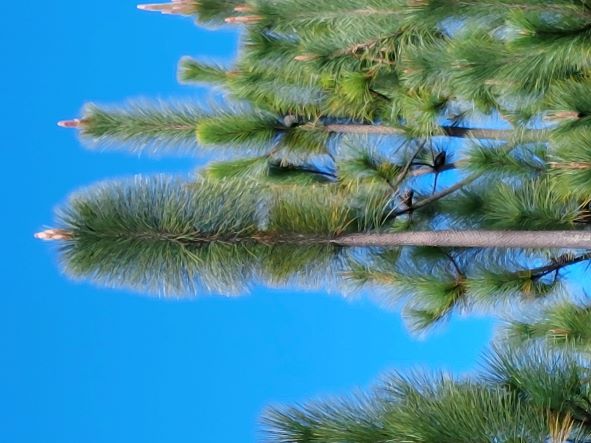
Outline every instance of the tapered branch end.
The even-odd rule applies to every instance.
[[[229,24],[254,24],[260,22],[262,19],[262,17],[257,15],[248,15],[244,16],[239,16],[227,17],[224,21]]]
[[[137,4],[137,9],[145,11],[154,12],[160,12],[161,14],[184,15],[190,15],[195,13],[195,6],[191,0],[174,0],[170,3]]]
[[[549,112],[544,116],[544,120],[554,122],[568,121],[572,121],[577,120],[581,118],[581,114],[576,111],[557,111],[555,112]]]
[[[72,232],[61,229],[48,229],[37,233],[33,236],[37,239],[45,241],[57,241],[72,240],[73,236]]]
[[[305,62],[312,61],[318,58],[315,54],[303,54],[295,57],[294,58],[295,61]]]
[[[234,10],[235,12],[244,13],[249,13],[253,11],[253,9],[250,5],[244,4],[234,7],[233,11]]]
[[[82,122],[80,119],[73,119],[71,120],[63,120],[58,122],[57,124],[59,127],[66,128],[79,128]]]
[[[161,11],[164,5],[156,4],[137,4],[137,9],[145,11],[152,11],[157,12]]]

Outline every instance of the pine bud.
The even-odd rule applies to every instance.
[[[37,233],[33,236],[36,238],[45,241],[51,241],[70,240],[74,237],[72,233],[63,229],[47,229],[47,230]]]
[[[318,58],[319,57],[313,54],[303,54],[295,57],[294,56],[294,60],[299,61],[305,62],[312,61]]]
[[[236,12],[243,13],[248,13],[253,12],[254,9],[249,5],[244,4],[242,5],[235,6],[233,10]]]
[[[57,125],[64,128],[79,128],[83,122],[79,119],[71,119],[73,120],[68,120],[58,121]]]
[[[554,112],[549,112],[544,116],[544,120],[549,121],[571,121],[580,119],[581,117],[580,113],[576,111],[558,111]]]
[[[246,16],[239,16],[229,17],[225,19],[225,22],[229,24],[255,24],[261,21],[263,17],[256,15],[250,15]]]
[[[171,3],[143,4],[137,5],[137,8],[141,10],[159,12],[163,14],[182,15],[193,15],[196,13],[195,4],[194,0],[172,0]]]

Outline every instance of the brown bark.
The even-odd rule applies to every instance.
[[[504,248],[564,248],[591,249],[591,232],[585,231],[425,231],[423,232],[406,232],[387,234],[357,234],[341,236],[333,240],[332,243],[343,246],[356,247],[367,247],[371,246],[382,247],[407,246],[467,247],[489,248],[493,247]]]

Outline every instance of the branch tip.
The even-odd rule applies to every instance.
[[[248,13],[253,11],[253,8],[250,6],[246,4],[242,4],[244,5],[239,5],[233,8],[235,9],[232,9],[236,12],[243,13]]]
[[[162,14],[190,15],[195,13],[195,6],[191,0],[172,0],[172,3],[162,3],[140,4],[137,5],[137,9],[145,11],[158,12]]]
[[[312,61],[318,58],[316,55],[312,54],[304,54],[294,57],[295,62],[296,61],[305,62]]]
[[[62,229],[47,229],[47,230],[34,234],[34,238],[46,241],[53,241],[70,240],[73,238],[73,234],[69,231]]]
[[[262,19],[262,17],[257,15],[249,15],[245,16],[239,16],[227,17],[224,21],[229,24],[254,24],[260,22]]]
[[[81,123],[82,123],[80,119],[73,119],[71,120],[63,120],[58,122],[57,124],[59,127],[66,128],[76,128],[80,127]]]

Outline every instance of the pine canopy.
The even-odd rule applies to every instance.
[[[133,102],[119,106],[86,105],[80,118],[59,123],[77,129],[88,146],[154,153],[196,154],[205,150],[221,157],[200,169],[192,180],[161,177],[102,183],[76,194],[58,215],[58,228],[39,233],[40,238],[61,240],[61,259],[71,276],[161,294],[193,294],[203,289],[219,292],[240,292],[257,280],[271,285],[320,282],[323,274],[334,278],[334,288],[378,286],[389,300],[406,299],[406,314],[412,327],[422,330],[454,313],[508,304],[547,301],[573,287],[566,271],[583,267],[591,258],[588,245],[591,192],[591,70],[591,4],[582,0],[457,1],[453,0],[252,0],[242,1],[176,0],[169,3],[141,5],[139,9],[190,16],[201,26],[241,26],[240,54],[230,67],[184,56],[179,64],[180,81],[213,86],[219,105]],[[481,243],[468,243],[456,239],[473,231],[481,232]],[[533,338],[545,335],[521,323],[518,330]],[[365,243],[344,242],[343,236],[365,236]],[[397,248],[406,237],[416,242],[414,247]],[[492,230],[498,233],[497,240],[484,241]],[[385,244],[380,234],[399,240]]]
[[[583,443],[591,440],[590,418],[591,410],[588,360],[574,353],[550,351],[535,347],[510,351],[495,350],[489,353],[480,372],[470,377],[456,378],[444,373],[428,374],[417,372],[409,374],[395,373],[387,376],[371,393],[289,407],[276,407],[268,410],[263,420],[268,436],[267,441],[275,443],[330,443],[334,442],[379,443],[399,442],[418,443],[537,443],[541,442],[562,443]]]
[[[181,57],[177,76],[183,84],[211,87],[214,104],[133,101],[114,106],[86,103],[80,117],[58,123],[76,129],[87,147],[163,155],[212,156],[213,160],[188,177],[144,176],[95,184],[73,194],[57,211],[55,226],[37,234],[40,239],[58,241],[59,257],[68,275],[103,285],[165,296],[189,296],[204,293],[239,295],[255,284],[309,288],[325,287],[341,293],[370,288],[382,304],[400,306],[411,330],[422,332],[454,315],[482,312],[508,317],[498,333],[503,347],[490,351],[480,372],[468,377],[418,373],[389,375],[371,393],[289,407],[270,407],[263,419],[267,441],[274,443],[514,443],[518,442],[591,443],[591,398],[589,366],[591,309],[584,287],[591,256],[591,1],[583,0],[174,0],[166,3],[139,5],[139,9],[192,17],[200,27],[239,26],[241,50],[232,64],[205,62],[195,57]]]

